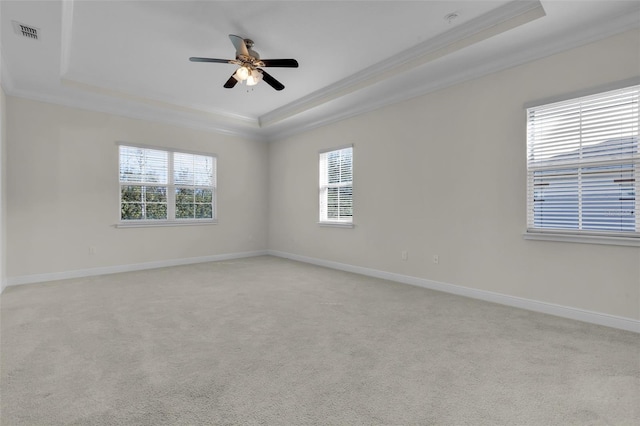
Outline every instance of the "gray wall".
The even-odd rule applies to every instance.
[[[6,99],[4,90],[0,83],[0,293],[6,285],[6,255],[7,251],[6,240],[6,208],[7,204],[6,199],[6,148],[7,144],[6,129]]]
[[[640,319],[640,248],[522,240],[525,223],[525,104],[639,76],[640,32],[632,31],[591,44],[269,144],[205,132],[54,105],[9,96],[6,100],[5,176],[6,246],[6,277],[10,280],[22,277],[225,254],[272,250],[462,286],[628,318]],[[218,225],[121,229],[113,227],[118,219],[117,141],[213,153],[218,156]],[[355,227],[351,229],[318,227],[318,150],[354,143]],[[430,261],[435,253],[441,258],[437,266]],[[401,261],[402,250],[408,251],[408,261]],[[89,254],[89,246],[96,247],[96,255]]]
[[[270,197],[269,246],[272,250],[415,277],[634,319],[640,318],[640,248],[523,240],[522,235],[526,227],[525,103],[571,93],[638,76],[640,69],[640,36],[638,31],[631,31],[614,37],[452,87],[270,144]],[[354,229],[318,227],[318,150],[354,143]],[[408,261],[401,261],[402,250],[408,250]],[[431,261],[434,254],[439,255],[439,265]]]
[[[8,278],[123,265],[263,250],[267,249],[267,144],[260,142],[71,108],[8,96],[7,109],[8,128],[7,207]],[[116,141],[167,147],[214,154],[218,155],[218,225],[140,228],[114,228],[119,218],[118,149]],[[89,254],[89,246],[96,247],[96,254]]]

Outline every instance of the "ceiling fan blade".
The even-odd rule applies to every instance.
[[[232,88],[236,85],[238,81],[235,77],[235,72],[234,72],[224,85],[223,87],[228,89]]]
[[[202,62],[223,63],[233,63],[233,61],[232,60],[224,59],[210,58],[194,57],[190,57],[189,60],[193,62]]]
[[[278,91],[282,90],[286,87],[285,86],[265,71],[261,69],[257,69],[263,76],[263,80],[268,84]]]
[[[266,67],[283,67],[296,68],[299,66],[298,62],[294,59],[261,59],[261,61],[264,65]]]
[[[229,37],[234,46],[236,50],[236,56],[240,55],[249,56],[250,56],[246,45],[243,38],[236,35],[234,35],[230,34]]]

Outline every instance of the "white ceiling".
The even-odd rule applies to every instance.
[[[84,108],[258,138],[273,139],[428,92],[640,26],[640,1],[321,1],[20,1],[1,1],[0,6],[2,82],[7,94]],[[252,88],[238,84],[233,90],[221,87],[236,68],[229,64],[188,62],[190,56],[234,59],[235,51],[227,34],[235,34],[255,40],[254,49],[264,58],[296,58],[300,68],[271,68],[267,71],[287,87],[279,93],[263,82]],[[14,32],[13,21],[39,28],[39,40],[28,39]],[[453,12],[459,16],[451,22],[444,17]]]

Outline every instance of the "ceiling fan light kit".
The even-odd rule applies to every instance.
[[[254,69],[247,78],[246,82],[247,86],[252,86],[258,84],[262,79],[262,75],[259,71]]]
[[[274,67],[297,68],[299,63],[294,59],[267,59],[261,60],[259,54],[251,49],[254,43],[252,39],[245,39],[236,35],[229,35],[230,40],[236,49],[236,55],[235,59],[224,59],[193,57],[189,58],[190,61],[195,62],[228,63],[240,66],[232,75],[222,87],[232,88],[239,82],[245,82],[247,86],[253,86],[263,80],[277,91],[283,90],[285,86],[260,67]]]
[[[241,66],[243,67],[238,68],[236,72],[234,73],[234,77],[239,81],[241,82],[245,80],[249,77],[250,73],[249,69],[247,67]]]

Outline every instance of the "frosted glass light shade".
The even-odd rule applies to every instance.
[[[249,70],[245,67],[239,67],[235,74],[236,79],[240,80],[238,81],[243,81],[247,79],[249,76]]]

